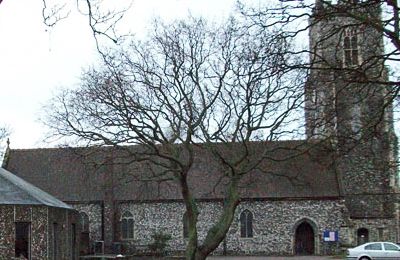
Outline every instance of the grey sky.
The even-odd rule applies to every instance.
[[[25,148],[55,146],[42,142],[46,129],[38,120],[41,108],[57,89],[61,87],[68,87],[78,83],[82,68],[96,63],[97,55],[85,17],[80,16],[76,13],[72,13],[68,19],[58,24],[55,28],[49,29],[43,24],[41,15],[42,1],[38,0],[4,0],[0,6],[0,94],[0,124],[6,124],[12,131],[10,138],[12,148]],[[124,26],[139,36],[143,34],[154,16],[159,16],[164,19],[171,19],[188,16],[188,9],[194,15],[205,15],[214,19],[227,15],[234,6],[235,0],[134,0],[129,14],[124,22]]]
[[[11,130],[10,142],[12,148],[25,148],[54,146],[56,144],[43,142],[44,134],[46,130],[38,120],[42,107],[51,96],[61,87],[70,87],[78,83],[82,68],[95,64],[98,57],[92,36],[87,24],[87,18],[72,12],[69,18],[51,29],[46,27],[43,23],[41,14],[42,10],[42,0],[4,0],[0,6],[0,126],[6,124]],[[234,8],[236,0],[133,0],[133,4],[124,22],[124,29],[134,32],[138,37],[142,36],[148,28],[154,16],[159,16],[163,19],[172,19],[186,17],[189,11],[194,15],[202,15],[212,19],[219,19],[228,15]],[[264,2],[263,0],[247,0],[246,3],[251,2],[257,4]],[[119,0],[123,3],[127,3],[131,0]],[[115,0],[108,0],[115,4]],[[398,121],[396,127],[399,132]]]

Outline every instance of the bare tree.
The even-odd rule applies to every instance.
[[[125,36],[117,30],[118,25],[132,5],[133,1],[129,0],[124,2],[112,3],[114,1],[94,0],[77,0],[73,1],[55,0],[42,0],[42,16],[44,24],[49,27],[53,27],[62,21],[67,19],[72,12],[77,12],[81,15],[87,18],[88,23],[87,24],[90,28],[94,37],[98,51],[102,54],[100,43],[102,37],[114,43],[118,43]],[[3,2],[0,0],[0,4]]]
[[[0,158],[3,158],[4,152],[4,144],[5,140],[9,135],[10,132],[9,132],[8,128],[4,127],[0,127]]]
[[[291,43],[272,30],[254,30],[243,27],[234,18],[219,28],[208,26],[203,19],[190,18],[189,21],[177,21],[172,24],[155,23],[154,31],[147,40],[134,42],[118,50],[108,53],[104,67],[87,70],[78,89],[64,91],[54,98],[47,110],[48,115],[46,122],[56,136],[72,137],[91,145],[111,145],[124,149],[125,145],[136,145],[137,149],[127,149],[133,161],[147,161],[156,171],[149,171],[149,176],[162,180],[171,180],[179,184],[188,219],[189,237],[186,253],[187,259],[205,259],[223,240],[232,222],[235,210],[240,201],[240,180],[255,169],[269,156],[266,146],[253,146],[252,141],[276,140],[294,134],[298,128],[298,112],[303,100],[303,70],[287,70],[287,65],[297,63],[290,54]],[[199,241],[197,226],[199,212],[193,185],[190,181],[195,159],[199,152],[211,154],[218,164],[225,184],[223,211],[203,241]]]
[[[112,3],[114,1],[92,0],[77,0],[73,1],[53,0],[42,0],[43,6],[42,11],[43,23],[49,27],[53,27],[63,20],[68,18],[71,12],[77,12],[81,15],[87,18],[88,24],[93,34],[98,49],[100,52],[100,45],[99,41],[104,38],[114,43],[118,43],[124,35],[117,28],[120,21],[123,20],[125,14],[130,8],[133,2],[129,0],[124,2]]]
[[[0,127],[0,141],[2,142],[9,134],[9,130],[5,127]]]

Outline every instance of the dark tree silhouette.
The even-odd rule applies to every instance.
[[[144,41],[138,41],[106,54],[103,66],[85,72],[80,88],[60,92],[48,106],[46,122],[56,136],[72,137],[91,145],[110,145],[124,149],[125,145],[135,145],[141,149],[127,149],[134,161],[148,161],[158,171],[148,171],[158,173],[148,177],[160,180],[171,180],[179,184],[186,211],[188,230],[187,259],[205,259],[223,240],[232,222],[235,210],[240,200],[239,184],[242,178],[255,169],[268,157],[267,147],[251,145],[252,141],[264,141],[275,140],[295,133],[298,128],[298,111],[303,101],[304,72],[300,69],[287,70],[286,65],[297,63],[290,54],[291,44],[272,30],[253,30],[242,26],[239,21],[232,19],[219,28],[208,26],[203,19],[191,18],[187,21],[177,21],[171,24],[157,23],[152,34]],[[208,232],[206,238],[200,243],[196,227],[199,212],[193,187],[190,181],[196,153],[208,153],[218,163],[225,185],[223,210],[218,220]]]

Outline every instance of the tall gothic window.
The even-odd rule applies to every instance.
[[[252,213],[250,211],[246,209],[240,215],[240,227],[241,237],[248,238],[253,237],[253,226],[252,228],[253,217]]]
[[[132,213],[128,211],[125,211],[122,216],[121,221],[121,233],[122,239],[133,239],[134,237],[134,221]]]
[[[351,66],[358,65],[359,63],[358,39],[357,30],[356,28],[355,28],[346,28],[344,32],[344,42],[343,46],[344,50],[344,62],[345,66]]]

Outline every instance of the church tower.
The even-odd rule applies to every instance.
[[[396,166],[397,151],[397,141],[394,132],[392,107],[389,86],[383,83],[388,81],[387,69],[384,64],[384,46],[382,33],[365,23],[350,17],[363,17],[370,21],[379,23],[381,16],[381,9],[378,1],[368,1],[342,0],[334,4],[329,1],[317,0],[310,21],[310,60],[311,68],[305,91],[305,105],[306,133],[308,139],[327,140],[332,146],[336,155],[335,162],[342,195],[350,214],[350,219],[359,220],[357,225],[363,226],[367,219],[378,219],[397,218],[397,194],[399,185],[398,174]]]

